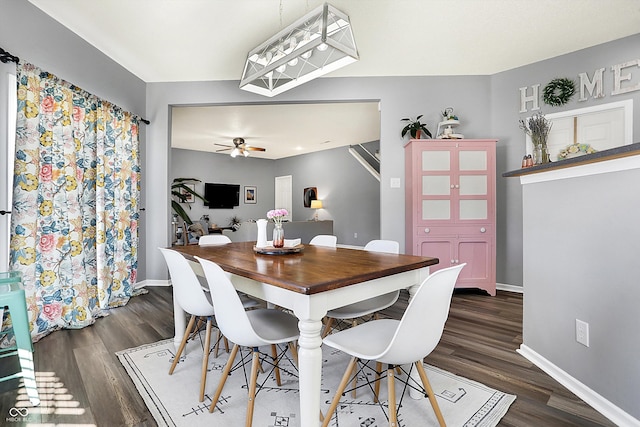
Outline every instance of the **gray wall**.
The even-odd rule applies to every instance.
[[[611,96],[613,81],[611,66],[638,58],[638,45],[640,45],[640,34],[494,75],[491,78],[491,136],[498,139],[497,150],[497,222],[497,274],[498,282],[522,286],[522,193],[518,178],[502,178],[500,173],[519,168],[525,151],[525,137],[518,125],[518,120],[533,114],[531,110],[523,114],[519,113],[520,107],[520,88],[540,83],[540,92],[550,80],[560,77],[568,77],[578,82],[578,74],[585,71],[591,78],[595,70],[605,67],[604,78],[605,97],[600,99],[590,98],[586,101],[578,102],[578,93],[565,105],[560,107],[551,107],[540,101],[541,111],[546,114],[576,109],[629,99],[634,99],[637,109],[640,98],[640,90],[622,95]],[[628,87],[640,83],[640,68],[634,67],[625,69],[625,73],[632,73],[633,80],[624,84]],[[633,116],[634,142],[640,142],[640,116],[636,111]],[[626,191],[623,187],[611,191]]]
[[[187,177],[200,179],[202,183],[196,184],[196,190],[203,194],[205,182],[214,182],[257,186],[257,204],[244,204],[241,197],[240,206],[230,209],[209,209],[198,199],[186,210],[194,221],[204,214],[209,215],[210,221],[221,226],[227,226],[232,215],[244,220],[265,218],[267,210],[274,209],[274,181],[276,176],[291,175],[293,183],[293,200],[292,221],[303,221],[312,219],[315,211],[303,206],[303,188],[317,186],[319,199],[323,200],[324,208],[319,211],[319,219],[334,221],[334,233],[341,244],[363,245],[370,240],[379,238],[380,228],[380,183],[362,167],[349,153],[347,146],[334,149],[276,160],[238,157],[234,159],[227,154],[217,154],[179,149],[171,149],[171,177]]]
[[[249,157],[248,158],[240,157],[232,158],[227,154],[218,154],[180,149],[171,149],[171,179],[179,177],[201,179],[201,183],[196,184],[196,190],[203,196],[205,182],[215,183],[236,184],[241,185],[241,192],[240,205],[232,209],[208,209],[199,198],[192,204],[182,204],[192,220],[197,220],[204,214],[209,215],[210,221],[220,226],[229,226],[231,216],[236,216],[243,221],[251,219],[264,218],[267,211],[273,209],[274,191],[274,176],[275,166],[274,161]],[[244,204],[243,193],[243,186],[257,186],[257,204]],[[191,207],[190,211],[187,206]]]
[[[640,182],[640,169],[610,173],[524,185],[524,253],[526,257],[524,276],[525,289],[523,327],[523,344],[527,346],[640,421],[640,365],[638,357],[640,353],[640,315],[638,309],[640,298],[639,276],[640,230],[637,219],[640,208],[640,193],[629,184]],[[575,341],[575,319],[589,323],[590,347],[585,347]]]
[[[318,79],[278,96],[277,102],[299,102],[361,100],[380,100],[381,110],[380,151],[383,158],[380,189],[380,238],[398,240],[404,248],[404,156],[403,141],[400,136],[402,125],[401,118],[423,114],[433,133],[441,111],[448,106],[453,106],[462,123],[460,132],[470,138],[490,138],[490,78],[483,76],[457,76],[453,77],[424,77],[328,78]],[[218,104],[264,102],[264,97],[238,90],[237,82],[224,81],[220,82],[153,83],[147,84],[147,114],[152,123],[148,128],[148,141],[155,148],[149,151],[146,165],[148,190],[155,197],[147,202],[147,219],[155,225],[153,235],[147,236],[147,254],[148,260],[147,279],[165,279],[167,275],[163,262],[156,248],[170,243],[169,166],[169,152],[170,106],[178,105]],[[401,178],[401,188],[390,188],[389,182],[391,178]],[[164,234],[159,231],[160,224],[165,224],[166,230]],[[313,182],[313,186],[321,187],[321,183]]]
[[[319,219],[334,220],[334,232],[340,244],[358,245],[362,246],[371,240],[380,238],[380,182],[364,169],[348,151],[348,146],[314,153],[286,158],[277,161],[277,175],[293,175],[293,189],[294,203],[293,212],[295,221],[313,218],[314,210],[303,207],[302,200],[303,189],[307,187],[317,187],[318,198],[323,201],[323,209],[319,211]]]

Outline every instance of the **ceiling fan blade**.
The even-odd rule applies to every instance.
[[[229,148],[226,148],[215,150],[215,152],[221,152],[231,150],[232,147],[227,147]]]
[[[266,151],[266,149],[261,147],[245,146],[244,149],[248,151]]]
[[[234,147],[225,144],[215,143],[213,144],[216,145],[229,148],[233,148]]]

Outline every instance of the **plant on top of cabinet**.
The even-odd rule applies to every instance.
[[[403,128],[401,132],[401,136],[404,137],[408,132],[412,139],[420,139],[421,133],[422,132],[430,138],[433,136],[424,123],[419,122],[423,115],[418,115],[414,121],[410,118],[404,118],[400,120],[409,123]]]

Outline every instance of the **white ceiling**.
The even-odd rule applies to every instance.
[[[323,77],[465,75],[489,75],[638,33],[640,26],[640,0],[330,0],[332,5],[349,15],[360,57],[359,61]],[[239,80],[248,51],[323,2],[319,0],[28,0],[36,6],[146,82]],[[274,144],[272,149],[286,141],[301,142],[300,129],[295,129],[295,136],[288,134],[274,135],[279,130],[288,130],[288,126],[273,127],[272,122],[256,123],[267,114],[250,109],[250,123],[256,128],[192,128],[191,134],[175,135],[174,142],[194,140],[197,133],[209,144],[215,138],[244,137],[248,144],[261,145]],[[322,140],[339,140],[339,134],[322,135],[326,126],[312,132]],[[317,110],[306,125],[299,121],[300,127],[309,129],[324,113]],[[240,112],[228,112],[240,120]],[[295,114],[295,109],[284,114]]]
[[[293,156],[342,146],[379,140],[380,128],[380,116],[377,102],[363,102],[359,103],[287,104],[216,106],[172,107],[172,124],[171,147],[205,151],[213,151],[226,148],[214,144],[233,146],[233,137],[244,137],[246,145],[265,148],[265,152],[251,151],[251,157],[275,159]]]

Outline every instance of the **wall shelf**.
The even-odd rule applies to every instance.
[[[635,143],[593,153],[568,159],[561,160],[531,167],[514,170],[503,173],[501,177],[517,177],[545,172],[594,163],[602,162],[615,159],[637,155],[640,155],[640,143]]]

